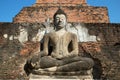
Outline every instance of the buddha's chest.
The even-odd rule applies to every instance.
[[[66,46],[70,43],[71,39],[71,38],[67,33],[63,35],[59,35],[55,34],[52,36],[51,36],[49,41],[51,45],[53,45],[57,47],[64,47]]]

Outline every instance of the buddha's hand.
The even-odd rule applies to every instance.
[[[34,55],[33,57],[27,60],[27,65],[28,63],[29,67],[34,68],[36,68],[40,66],[39,63],[39,56],[38,55]]]
[[[57,53],[52,52],[51,56],[54,58],[58,59],[60,59],[58,60],[63,59],[63,55],[61,55]]]
[[[62,55],[59,55],[55,58],[59,60],[63,59],[63,56]]]
[[[43,51],[40,52],[40,57],[47,56],[48,53]]]

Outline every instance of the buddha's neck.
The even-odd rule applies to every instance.
[[[58,30],[57,29],[56,34],[59,36],[61,36],[65,34],[66,30],[63,28]]]

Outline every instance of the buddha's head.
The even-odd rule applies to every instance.
[[[61,9],[59,8],[54,15],[53,19],[54,17],[54,25],[56,29],[60,29],[65,27],[67,23],[67,16],[65,12]]]

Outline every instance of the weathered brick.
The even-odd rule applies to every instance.
[[[65,1],[61,0],[36,0],[37,5],[38,4],[45,3],[54,3],[57,4],[55,3],[63,4],[61,3],[68,4],[85,4],[86,2],[86,0],[63,0]]]
[[[97,7],[89,6],[87,5],[85,0],[66,0],[64,1],[60,0],[56,0],[56,2],[55,4],[55,0],[47,0],[45,1],[41,0],[37,0],[37,1],[34,5],[30,7],[26,7],[21,10],[13,19],[13,22],[31,22],[29,23],[38,22],[44,22],[49,19],[51,20],[49,21],[53,21],[52,19],[54,14],[60,6],[63,9],[68,16],[68,22],[76,22],[91,23],[109,23],[109,20],[108,11],[106,7]]]

